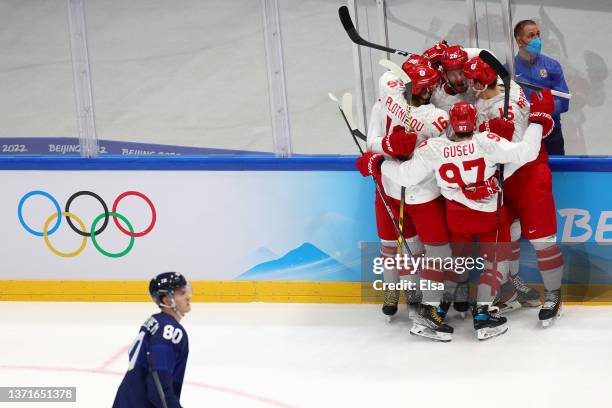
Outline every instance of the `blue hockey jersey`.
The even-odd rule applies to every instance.
[[[182,408],[179,401],[184,377],[188,354],[188,338],[184,327],[170,315],[161,312],[152,316],[141,326],[138,336],[129,350],[129,368],[119,387],[114,403],[112,408],[161,408],[162,404],[151,373],[145,353],[150,352],[154,366],[158,373],[165,396],[168,408]]]

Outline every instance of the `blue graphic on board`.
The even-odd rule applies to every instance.
[[[246,280],[255,281],[259,280],[272,281],[360,281],[360,274],[358,270],[348,268],[325,253],[310,243],[305,243],[297,248],[292,250],[280,258],[272,261],[262,263],[250,269],[235,279],[240,280]]]
[[[259,247],[251,253],[248,257],[247,261],[251,264],[258,264],[273,260],[278,258],[278,255],[269,249],[265,247]]]

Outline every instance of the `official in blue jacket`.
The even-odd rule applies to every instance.
[[[568,93],[569,91],[566,83],[561,65],[555,60],[541,53],[541,46],[540,31],[536,23],[532,20],[522,20],[514,26],[514,37],[520,50],[514,59],[516,81],[525,82]],[[555,124],[553,132],[544,141],[548,153],[552,155],[564,155],[565,151],[560,119],[560,114],[569,111],[569,100],[555,97],[555,110],[553,116]],[[533,91],[527,88],[522,88],[529,100]]]

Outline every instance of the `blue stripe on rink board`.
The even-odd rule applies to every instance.
[[[331,155],[322,155],[302,156],[287,158],[279,158],[271,156],[165,156],[138,156],[108,155],[93,159],[87,159],[78,157],[56,156],[21,156],[0,156],[0,170],[128,170],[155,170],[178,171],[209,170],[224,171],[356,171],[355,164],[355,156]],[[612,172],[612,156],[566,156],[564,157],[550,157],[550,165],[552,170],[558,172]]]

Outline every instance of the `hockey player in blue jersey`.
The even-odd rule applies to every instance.
[[[139,334],[129,350],[129,368],[117,392],[113,408],[181,408],[180,397],[188,355],[188,336],[180,321],[184,314],[190,311],[191,287],[179,272],[167,272],[157,275],[149,284],[150,295],[162,311],[147,318],[140,328]],[[160,384],[164,395],[158,390]],[[149,357],[154,368],[150,368]],[[161,401],[165,398],[165,404]]]

